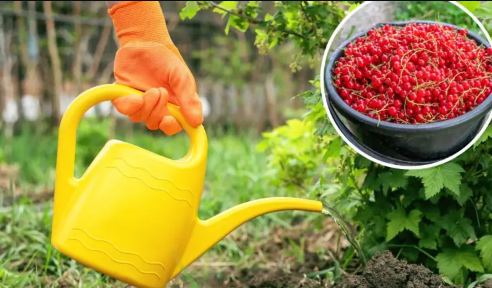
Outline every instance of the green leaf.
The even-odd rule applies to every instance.
[[[425,197],[425,188],[422,187],[419,191],[412,191],[412,193],[408,193],[403,195],[402,204],[405,207],[407,207],[415,201],[419,199],[424,199]]]
[[[244,8],[244,13],[248,16],[252,18],[256,18],[258,16],[258,12],[262,11],[261,10],[260,3],[262,1],[248,1],[245,7]]]
[[[265,139],[263,140],[257,144],[256,148],[258,152],[265,152],[270,146],[270,141],[269,143],[268,139]]]
[[[268,49],[271,49],[276,46],[279,40],[278,38],[274,38],[270,43],[268,47]]]
[[[337,137],[330,141],[329,146],[326,150],[323,160],[325,161],[329,158],[333,158],[340,157],[341,150],[342,146],[342,141],[341,137]]]
[[[255,29],[255,31],[257,35],[257,36],[266,37],[268,36],[264,30],[260,29]]]
[[[308,90],[298,95],[303,97],[303,101],[305,106],[309,106],[318,104],[321,100],[321,94],[317,93],[312,92],[314,91]]]
[[[473,192],[471,188],[465,183],[463,183],[460,188],[460,191],[459,196],[453,195],[454,197],[461,206],[463,206],[473,194]]]
[[[485,266],[488,270],[492,271],[492,235],[488,235],[483,237],[477,242],[476,249],[480,251],[480,255]]]
[[[413,210],[407,215],[404,209],[399,205],[397,209],[387,214],[387,219],[390,220],[387,225],[387,234],[386,241],[390,241],[401,232],[406,229],[414,233],[418,237],[420,236],[419,229],[419,224],[422,218],[422,214],[419,210],[415,209]]]
[[[233,10],[236,8],[239,1],[224,1],[220,3],[219,6],[228,10]],[[216,8],[212,11],[222,15],[223,15],[222,18],[224,18],[227,13],[221,9],[217,8]]]
[[[481,276],[480,275],[479,279],[471,283],[467,288],[472,288],[476,287],[476,284],[482,284],[486,282],[487,280],[492,279],[492,274],[485,274]]]
[[[421,178],[425,188],[425,193],[427,199],[431,198],[437,194],[445,187],[458,195],[462,177],[461,173],[465,172],[463,168],[459,165],[455,163],[451,162],[439,166],[427,169],[419,170],[411,170],[405,173],[407,176],[411,176]]]
[[[364,182],[362,188],[365,189],[375,190],[379,190],[381,186],[379,177],[376,170],[369,170],[364,180]]]
[[[481,3],[480,7],[477,8],[475,12],[474,10],[474,15],[477,17],[486,19],[489,18],[492,13],[492,1],[486,1],[483,3]],[[486,129],[488,130],[490,127],[490,126]]]
[[[479,258],[473,248],[474,247],[466,246],[459,249],[445,249],[440,253],[436,256],[437,264],[440,273],[454,280],[458,276],[462,266],[474,272],[478,272],[483,273],[484,271],[483,267]]]
[[[475,232],[473,225],[472,227],[472,222],[470,219],[466,218],[462,218],[456,223],[457,224],[450,229],[449,229],[447,234],[451,237],[457,246],[460,246],[465,243],[469,239],[474,240],[477,238]]]
[[[240,1],[222,1],[220,4],[220,6],[229,10],[233,10],[236,9],[239,2]]]
[[[403,249],[401,255],[404,256],[402,257],[408,261],[412,262],[416,262],[418,259],[420,253],[417,249],[411,248],[405,248],[407,249]]]
[[[391,188],[405,188],[408,183],[408,179],[405,175],[405,170],[404,170],[395,169],[390,171],[386,172],[380,174],[380,180],[384,192]]]
[[[480,138],[474,143],[474,147],[476,147],[480,145],[481,143],[485,142],[490,138],[492,138],[492,125],[490,126],[488,126]],[[492,13],[492,9],[490,12]]]
[[[441,227],[447,231],[447,235],[451,237],[456,245],[458,247],[464,244],[469,239],[475,240],[476,236],[474,228],[472,225],[472,221],[468,218],[463,217],[463,212],[453,211],[449,211],[449,213],[445,215],[437,222]]]
[[[372,162],[363,156],[359,154],[358,153],[355,157],[354,161],[356,168],[361,169],[368,168],[371,164]]]
[[[266,13],[264,20],[266,21],[270,21],[270,20],[274,19],[274,16],[268,13]]]
[[[232,15],[230,15],[228,19],[227,23],[224,29],[225,34],[228,35],[231,25],[234,23],[234,16]]]
[[[423,211],[424,216],[431,221],[434,222],[438,221],[441,217],[441,212],[438,206],[427,202],[423,204],[422,207],[419,207],[420,210]]]
[[[437,248],[437,239],[439,235],[441,228],[437,225],[432,224],[428,225],[421,222],[420,229],[421,233],[421,237],[419,241],[419,247],[423,248],[436,250]]]
[[[228,34],[230,26],[235,28],[239,31],[244,32],[249,28],[249,23],[244,18],[236,16],[237,15],[229,15],[229,16],[225,31],[226,35]]]
[[[187,0],[186,5],[181,11],[180,13],[180,17],[183,21],[184,20],[187,18],[192,19],[200,9],[197,3],[197,1],[188,1]]]
[[[473,12],[477,9],[476,8],[480,6],[480,1],[456,1],[463,6],[468,10],[471,12]]]
[[[351,12],[357,8],[359,5],[360,7],[360,3],[354,3],[356,4],[352,4],[349,8],[349,12]]]

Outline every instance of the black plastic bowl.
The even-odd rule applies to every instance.
[[[367,34],[368,30],[352,37],[340,45],[330,58],[325,68],[325,85],[326,91],[325,96],[332,116],[343,134],[356,147],[378,160],[397,165],[422,165],[432,163],[446,158],[458,152],[471,142],[483,126],[487,115],[492,106],[492,97],[488,97],[479,105],[469,112],[455,118],[427,124],[401,124],[377,120],[356,111],[344,102],[338,94],[332,82],[332,72],[339,58],[344,57],[344,48],[356,39]],[[453,27],[459,31],[463,28],[450,24],[431,21],[413,21],[409,22],[379,23],[370,29],[384,25],[403,26],[412,23],[437,24]],[[489,43],[473,32],[468,31],[468,37],[485,47],[490,47]],[[340,118],[345,118],[346,125]]]

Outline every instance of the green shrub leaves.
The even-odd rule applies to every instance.
[[[445,187],[457,195],[460,193],[461,175],[464,171],[462,167],[455,163],[446,163],[446,164],[432,168],[421,170],[412,170],[407,172],[406,175],[421,178],[423,183],[425,187],[425,194],[428,199],[434,196],[438,193]]]
[[[390,241],[397,235],[401,232],[406,229],[414,233],[418,237],[420,237],[419,226],[422,216],[422,212],[416,209],[413,210],[407,215],[404,209],[399,206],[397,209],[387,214],[387,218],[389,221],[387,225],[387,233],[386,240]]]
[[[484,273],[484,269],[482,265],[480,260],[475,252],[471,246],[467,246],[461,249],[444,249],[444,251],[436,256],[440,273],[446,276],[451,279],[454,279],[459,276],[461,268],[465,268],[471,271]]]
[[[476,249],[480,251],[480,256],[482,257],[484,265],[488,270],[492,270],[492,235],[488,235],[483,237],[477,242]]]

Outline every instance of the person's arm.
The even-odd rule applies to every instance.
[[[143,96],[131,95],[112,101],[116,109],[121,113],[128,116],[134,122],[145,122],[148,128],[152,130],[159,129],[169,135],[179,132],[182,128],[175,118],[170,115],[167,106],[168,102],[179,106],[181,112],[188,123],[192,126],[196,127],[203,123],[202,104],[196,92],[196,84],[192,74],[170,37],[162,9],[158,1],[106,1],[108,8],[119,42],[120,47],[116,53],[114,71],[116,82],[145,92]]]

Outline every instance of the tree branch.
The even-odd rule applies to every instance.
[[[262,21],[251,17],[242,13],[240,13],[233,11],[213,2],[214,1],[206,1],[209,5],[225,12],[247,20],[250,24],[259,24],[264,21]],[[284,29],[283,32],[289,35],[295,36],[297,37],[305,40],[305,37],[298,33],[294,31],[288,29]],[[275,15],[273,19],[275,19],[276,15]]]
[[[208,4],[216,8],[225,12],[242,18],[248,20],[249,23],[254,24],[258,24],[262,22],[262,21],[259,20],[246,15],[245,14],[236,12],[223,7],[217,4],[212,1],[206,1]]]

